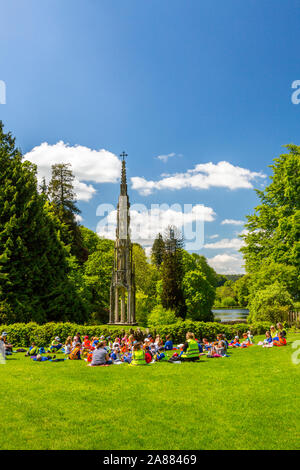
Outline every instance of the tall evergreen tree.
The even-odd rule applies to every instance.
[[[185,303],[182,282],[183,284],[184,271],[182,259],[183,243],[183,239],[180,233],[176,229],[175,227],[169,226],[166,232],[164,240],[165,246],[162,268],[162,286],[161,301],[164,308],[175,310],[176,315],[182,318],[185,318],[187,309]]]
[[[75,320],[73,315],[79,313],[75,319],[84,321],[84,309],[69,278],[68,252],[59,238],[59,229],[61,225],[50,207],[46,208],[44,197],[37,192],[36,167],[27,161],[23,162],[21,153],[15,146],[15,140],[10,133],[5,134],[0,120],[0,322],[34,321],[41,322],[55,320]]]
[[[161,267],[163,260],[165,248],[165,243],[163,239],[162,233],[158,233],[158,234],[153,244],[151,254],[151,258],[154,265],[159,268]]]
[[[45,177],[43,177],[42,181],[39,187],[40,194],[44,195],[45,199],[49,198],[48,197],[48,188],[47,186]]]
[[[75,178],[72,172],[70,164],[56,164],[52,166],[52,177],[48,189],[50,199],[60,220],[68,230],[63,233],[63,241],[71,247],[71,252],[77,259],[81,263],[86,261],[88,257],[88,251],[85,246],[80,228],[76,220],[76,216],[81,212],[76,205],[76,196],[73,183]]]

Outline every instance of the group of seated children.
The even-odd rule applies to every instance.
[[[173,349],[173,344],[169,336],[164,343],[159,335],[154,339],[150,334],[145,338],[144,342],[138,342],[133,335],[128,335],[126,333],[122,339],[116,338],[114,341],[109,337],[92,338],[91,342],[86,335],[81,346],[77,345],[80,350],[80,356],[88,362],[91,367],[95,366],[126,363],[133,365],[145,365],[150,363],[168,359],[166,351]],[[69,355],[70,360],[72,354]]]
[[[223,334],[218,334],[216,338],[216,341],[210,342],[206,339],[208,338],[203,338],[203,342],[202,346],[204,351],[207,353],[207,357],[210,358],[224,357],[228,357],[227,352],[227,351],[229,344],[226,338]]]
[[[64,345],[57,335],[47,350],[40,348],[33,342],[26,355],[37,361],[49,361],[58,362],[66,359],[75,360],[84,359],[90,367],[126,363],[133,365],[144,365],[161,361],[167,361],[175,363],[189,361],[198,361],[201,355],[205,354],[208,358],[223,357],[228,357],[227,353],[228,347],[239,348],[245,348],[254,344],[253,334],[249,331],[243,334],[242,342],[236,335],[229,343],[223,334],[217,335],[216,341],[210,342],[205,338],[201,342],[196,339],[194,333],[187,331],[185,343],[174,347],[171,338],[167,335],[165,342],[158,334],[155,339],[149,333],[143,341],[137,341],[134,336],[125,334],[123,338],[100,337],[94,337],[84,336],[83,341],[79,332],[73,338],[69,335]],[[267,333],[264,341],[257,343],[263,347],[282,346],[286,345],[286,333],[282,324],[278,322],[277,329],[272,325]],[[45,353],[50,354],[60,351],[65,355],[65,359],[56,359],[56,356],[41,356]],[[168,355],[169,350],[173,352]]]
[[[240,336],[235,336],[234,338],[229,344],[230,347],[239,348],[245,348],[250,346],[254,344],[254,339],[252,333],[251,335],[251,331],[246,332],[248,333],[243,333],[242,335],[243,339],[241,343],[239,337]]]
[[[264,341],[261,341],[257,344],[260,346],[269,348],[270,347],[276,346],[281,347],[279,346],[284,346],[287,344],[286,337],[286,331],[285,331],[283,326],[281,323],[277,323],[276,327],[276,329],[274,325],[271,326],[269,331],[266,331]]]

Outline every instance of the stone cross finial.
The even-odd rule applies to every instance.
[[[123,160],[124,162],[125,158],[129,155],[123,151],[120,155],[120,156]]]

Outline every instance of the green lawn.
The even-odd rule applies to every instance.
[[[201,363],[187,364],[157,364],[141,367],[117,366],[94,368],[87,367],[84,361],[66,361],[62,363],[37,363],[21,354],[14,354],[5,365],[0,365],[0,412],[1,420],[0,449],[131,449],[164,450],[221,449],[300,449],[300,365],[294,365],[291,360],[291,342],[300,338],[299,334],[289,334],[287,347],[266,349],[256,346],[247,349],[230,351],[231,358],[202,359]]]

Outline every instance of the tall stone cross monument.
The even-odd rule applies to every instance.
[[[114,252],[114,265],[113,269],[110,293],[110,311],[109,324],[115,324],[131,325],[136,324],[135,315],[135,277],[134,266],[132,258],[132,244],[130,238],[130,218],[129,211],[130,205],[127,191],[126,166],[125,157],[128,155],[124,152],[120,155],[122,158],[122,168],[120,190],[120,194],[117,209],[117,221],[116,238]]]

